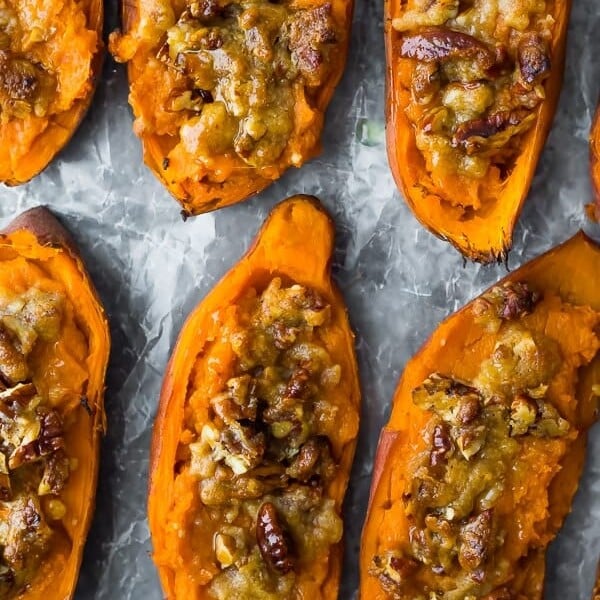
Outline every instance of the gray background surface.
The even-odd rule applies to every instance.
[[[357,0],[350,54],[345,76],[328,111],[322,156],[298,170],[292,170],[265,192],[245,203],[183,222],[175,202],[142,164],[140,144],[133,134],[124,68],[107,59],[92,109],[70,144],[43,174],[23,187],[1,190],[0,214],[5,222],[24,209],[46,203],[63,219],[79,243],[110,318],[113,343],[106,397],[108,432],[103,444],[96,513],[87,544],[76,599],[158,600],[162,597],[151,559],[145,512],[150,434],[164,368],[178,332],[187,314],[243,253],[271,207],[286,196],[300,192],[318,195],[337,221],[337,237],[334,273],[347,301],[357,340],[363,395],[363,411],[357,458],[345,507],[346,547],[344,579],[340,599],[354,598],[358,580],[357,563],[360,529],[364,517],[373,457],[379,430],[389,414],[389,402],[405,361],[422,345],[438,322],[504,274],[504,267],[465,264],[457,252],[419,226],[393,184],[386,160],[383,123],[384,73],[381,0]],[[509,263],[514,268],[583,228],[600,240],[600,227],[586,223],[582,206],[592,198],[588,174],[588,130],[600,86],[600,1],[574,0],[565,83],[554,127],[518,226]],[[550,549],[546,599],[588,600],[596,561],[600,552],[600,426],[592,431],[585,476],[566,527]],[[107,2],[107,32],[117,26],[117,6],[114,0]]]

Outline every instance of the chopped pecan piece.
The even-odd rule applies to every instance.
[[[440,415],[443,420],[454,425],[464,424],[475,419],[478,413],[482,398],[480,392],[474,387],[455,379],[438,373],[432,373],[421,385],[413,390],[413,402],[422,409],[433,411]]]
[[[261,505],[257,515],[256,536],[261,554],[263,558],[273,569],[281,574],[286,574],[294,569],[294,561],[292,557],[291,546],[291,542],[289,537],[284,530],[278,519],[276,508],[271,502],[266,502]]]
[[[292,59],[306,79],[306,83],[310,86],[315,86],[320,84],[326,72],[326,64],[324,54],[324,45],[333,44],[337,42],[337,34],[334,22],[331,16],[331,4],[327,3],[312,9],[299,11],[291,23],[290,29],[289,48],[292,54]]]
[[[25,358],[17,349],[10,334],[2,327],[0,327],[0,373],[7,382],[13,385],[19,382],[22,382],[29,378],[29,369]]]
[[[405,556],[399,552],[389,551],[382,555],[378,555],[374,556],[370,570],[371,574],[379,579],[384,590],[389,594],[393,596],[401,592],[403,585],[408,577],[414,573],[419,567],[419,563],[411,557]]]
[[[484,72],[494,66],[496,62],[496,55],[487,45],[471,35],[442,27],[431,26],[423,28],[416,34],[404,36],[400,48],[400,55],[404,58],[414,59],[425,62],[441,63],[460,58],[467,58],[475,60]]]
[[[258,465],[262,460],[266,446],[266,442],[264,433],[255,431],[252,427],[241,425],[235,421],[222,431],[219,440],[224,450],[224,459],[226,464],[238,475],[246,472],[250,469]]]
[[[308,391],[308,384],[310,380],[310,372],[306,369],[301,367],[294,370],[288,382],[285,392],[285,396],[287,397],[296,399],[305,397]]]
[[[522,37],[518,47],[518,64],[522,81],[529,86],[538,84],[549,75],[551,67],[550,59],[547,53],[546,44],[539,36],[534,33],[530,33]]]
[[[0,411],[8,415],[14,415],[14,414],[27,406],[32,398],[38,393],[33,383],[18,383],[18,384],[10,388],[4,390],[0,392]]]
[[[225,10],[225,3],[221,4],[218,0],[193,0],[189,5],[189,12],[190,16],[202,22],[205,21],[209,21],[218,17],[222,16]]]
[[[316,476],[328,481],[335,471],[335,465],[332,459],[329,441],[326,437],[316,437],[310,439],[300,447],[300,450],[286,471],[289,476],[301,481],[305,482]]]
[[[491,114],[483,118],[473,119],[461,124],[456,128],[452,141],[452,145],[456,147],[461,146],[469,153],[473,153],[479,149],[479,140],[485,140],[494,136],[506,130],[511,127],[516,127],[522,124],[525,119],[530,116],[530,112],[526,110],[516,110],[514,111],[503,111]]]
[[[34,497],[22,496],[9,504],[9,512],[6,518],[6,528],[2,541],[4,562],[16,572],[36,566],[49,542],[52,532],[45,520],[38,500]]]
[[[423,63],[420,62],[416,65],[412,76],[411,87],[412,94],[416,102],[420,104],[426,104],[430,102],[439,91],[441,86],[439,68],[437,64],[429,62]]]
[[[473,571],[477,569],[486,561],[489,556],[493,533],[493,511],[489,509],[470,519],[461,529],[459,537],[460,539],[460,547],[458,559],[462,568],[469,571]]]
[[[538,414],[537,405],[533,399],[529,398],[525,395],[519,393],[515,398],[511,404],[510,413],[510,430],[512,436],[525,435],[531,427],[535,424]]]
[[[67,457],[62,450],[53,454],[47,458],[44,467],[43,475],[38,487],[38,495],[41,496],[51,494],[58,494],[63,488],[70,474],[69,461]]]
[[[453,446],[447,426],[443,423],[435,425],[431,441],[433,448],[430,453],[430,465],[433,467],[446,463],[448,454],[453,450]]]

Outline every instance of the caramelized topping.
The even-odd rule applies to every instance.
[[[39,391],[32,380],[36,370],[32,367],[39,341],[53,343],[59,337],[65,298],[57,294],[44,292],[36,288],[31,288],[22,295],[0,301],[0,373],[5,384],[0,392],[0,510],[2,514],[0,530],[0,545],[3,549],[0,559],[0,597],[14,597],[33,577],[48,549],[55,530],[49,522],[60,521],[67,511],[60,497],[70,473],[69,460],[65,452],[64,429],[60,414]]]
[[[524,455],[533,448],[558,448],[553,442],[564,443],[576,436],[573,426],[559,411],[548,391],[561,366],[561,357],[555,342],[529,328],[528,315],[535,312],[539,297],[523,283],[496,286],[473,305],[473,313],[478,324],[496,335],[496,344],[490,356],[481,362],[478,375],[471,381],[462,381],[434,372],[413,391],[413,403],[431,414],[423,435],[426,448],[413,462],[408,487],[402,498],[409,526],[410,544],[374,557],[371,570],[391,598],[425,598],[423,591],[439,583],[436,599],[474,598],[489,599],[511,597],[504,584],[509,576],[509,563],[497,558],[507,535],[506,517],[500,518],[498,513],[512,477],[526,477]]]
[[[330,55],[335,51],[340,34],[331,15],[331,5],[327,3],[315,8],[303,9],[292,8],[288,2],[278,3],[253,0],[220,3],[215,0],[189,3],[174,26],[168,30],[166,39],[157,56],[172,70],[183,76],[184,89],[174,89],[168,110],[187,112],[187,121],[180,131],[183,143],[191,153],[200,153],[205,159],[222,154],[234,154],[251,167],[271,166],[283,153],[294,128],[295,91],[298,85],[306,87],[307,94],[324,83],[330,71]]]
[[[210,583],[210,593],[216,598],[290,598],[298,566],[319,556],[341,538],[341,520],[326,490],[339,469],[327,433],[335,421],[336,409],[328,402],[328,390],[339,384],[341,372],[320,340],[320,329],[328,326],[331,308],[316,292],[298,285],[285,286],[276,277],[258,297],[252,292],[237,306],[237,325],[226,335],[235,355],[234,372],[223,390],[210,399],[210,421],[197,426],[191,417],[189,430],[201,429],[198,438],[180,452],[191,452],[190,473],[199,478],[199,496],[214,531],[214,553],[221,570]]]
[[[549,2],[482,0],[464,3],[453,0],[409,0],[402,4],[400,17],[393,19],[393,26],[399,33],[399,57],[411,62],[409,72],[401,65],[401,80],[411,93],[406,113],[416,130],[416,144],[423,154],[429,171],[440,186],[446,173],[482,179],[493,166],[497,175],[508,172],[519,149],[518,140],[532,126],[536,117],[535,110],[545,98],[544,83],[551,70],[549,48],[554,22],[549,12]]]

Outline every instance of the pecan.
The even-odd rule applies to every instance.
[[[266,502],[261,505],[257,515],[256,536],[258,544],[262,557],[269,566],[281,574],[285,574],[294,569],[294,562],[291,554],[291,543],[289,538],[279,521],[275,506],[270,502]]]
[[[62,420],[56,410],[44,408],[38,408],[37,413],[40,419],[40,434],[38,440],[38,452],[39,456],[47,456],[53,453],[64,447]]]
[[[70,474],[69,461],[62,450],[53,454],[47,458],[44,467],[42,478],[38,487],[38,495],[57,494],[62,490]]]
[[[538,415],[537,405],[534,400],[523,394],[518,394],[511,404],[510,411],[510,432],[511,436],[517,436],[526,434],[535,423],[537,419]]]
[[[38,393],[33,383],[18,383],[18,384],[10,388],[4,390],[0,392],[0,412],[7,414],[12,416],[28,405],[30,400]]]
[[[335,468],[331,455],[329,440],[325,437],[315,437],[310,439],[301,446],[298,453],[286,471],[289,476],[301,481],[305,482],[315,476],[319,476],[326,480],[332,475]]]
[[[462,568],[469,571],[474,571],[480,567],[487,559],[490,553],[493,535],[493,509],[488,509],[478,515],[471,518],[468,521],[461,529],[459,537],[460,541],[460,547],[458,559]]]
[[[21,496],[9,504],[8,513],[5,517],[6,532],[5,533],[3,555],[4,560],[7,565],[16,571],[20,571],[28,567],[33,567],[47,549],[52,533],[44,518],[38,499],[34,497]]]
[[[485,426],[481,425],[479,426],[475,426],[460,428],[456,433],[456,443],[463,457],[468,461],[483,448],[486,438],[486,430]]]
[[[298,327],[292,326],[284,323],[284,322],[278,320],[273,323],[269,329],[271,334],[273,337],[274,344],[278,350],[283,350],[289,348],[296,340],[300,330]]]
[[[529,111],[521,110],[516,110],[512,111],[503,111],[480,118],[467,121],[461,124],[457,127],[452,140],[452,145],[456,147],[463,146],[468,153],[472,153],[478,149],[477,141],[472,138],[487,139],[506,130],[510,127],[517,127],[529,115]]]
[[[39,86],[39,73],[40,69],[26,59],[19,59],[12,57],[5,51],[0,51],[0,90],[12,100],[31,100],[34,98]]]
[[[510,320],[518,318],[531,313],[535,305],[539,298],[539,295],[531,291],[525,283],[516,282],[512,284],[507,284],[502,288],[503,292],[503,303],[498,316],[503,319]]]
[[[411,86],[412,95],[416,102],[420,104],[426,104],[432,101],[433,97],[437,94],[440,89],[440,79],[439,68],[437,64],[429,62],[423,63],[420,62],[416,65],[412,75]]]
[[[479,416],[481,409],[480,401],[478,396],[468,395],[467,396],[460,398],[458,403],[457,414],[456,414],[458,422],[462,425],[469,425]]]
[[[551,64],[544,41],[533,32],[523,36],[519,43],[517,54],[518,65],[522,81],[529,86],[532,86],[539,83],[548,76],[551,68]]]
[[[471,35],[442,27],[432,26],[422,28],[419,32],[412,35],[404,36],[400,47],[400,55],[404,58],[414,59],[425,62],[443,63],[452,60],[463,58],[473,59],[478,63],[482,70],[486,71],[494,66],[496,62],[496,54],[487,45]]]
[[[334,22],[331,16],[331,4],[327,3],[313,9],[297,11],[290,25],[289,43],[292,59],[304,77],[309,86],[319,85],[323,79],[326,70],[325,53],[324,45],[331,45],[337,43],[337,33]]]
[[[17,349],[10,334],[2,327],[0,327],[0,374],[8,383],[13,384],[26,380],[29,376],[29,369],[25,358]]]
[[[444,421],[453,425],[463,424],[476,418],[482,397],[480,393],[476,388],[447,376],[437,373],[432,373],[420,386],[414,389],[412,395],[414,403],[422,409],[433,411],[439,415]]]
[[[482,322],[489,319],[514,320],[531,313],[539,299],[540,295],[530,290],[526,283],[517,282],[515,283],[507,283],[501,286],[496,286],[476,300],[473,306],[473,311],[475,318]]]
[[[294,370],[288,382],[284,395],[289,398],[295,398],[293,399],[303,398],[306,396],[308,389],[308,383],[310,379],[310,372],[304,368],[300,367]]]
[[[433,448],[430,453],[430,465],[433,467],[447,463],[447,455],[452,451],[453,447],[448,428],[443,422],[435,426],[432,437],[432,444]]]
[[[235,421],[227,427],[221,434],[219,440],[225,450],[225,461],[236,474],[241,474],[258,465],[262,460],[266,447],[266,441],[264,433],[255,431],[252,427],[241,425]]]
[[[378,578],[384,590],[393,597],[402,592],[402,588],[404,583],[409,576],[416,572],[419,567],[419,563],[411,557],[405,556],[398,552],[389,551],[382,555],[378,555],[374,556],[371,567],[369,570],[370,574]]]
[[[193,0],[189,5],[189,16],[190,16],[201,21],[208,21],[219,17],[224,14],[224,7],[220,4],[218,0]]]

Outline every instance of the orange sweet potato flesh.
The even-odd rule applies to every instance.
[[[301,82],[294,84],[294,126],[283,153],[273,163],[259,169],[246,164],[232,152],[212,156],[208,165],[201,165],[195,156],[182,147],[180,130],[181,120],[164,105],[164,99],[180,82],[156,56],[164,39],[164,32],[186,5],[179,0],[134,0],[122,2],[123,36],[111,36],[111,51],[119,62],[127,61],[130,86],[129,100],[136,118],[134,130],[141,139],[145,163],[182,206],[184,215],[197,215],[242,201],[264,189],[283,174],[290,165],[298,166],[320,154],[320,138],[325,112],[343,72],[349,45],[353,0],[329,0],[332,16],[343,34],[330,58],[330,69],[326,82],[308,94]],[[311,9],[326,4],[318,0],[298,0],[290,3],[293,8]]]
[[[561,380],[562,398],[570,398],[566,413],[577,431],[565,453],[557,458],[530,455],[525,459],[532,462],[525,468],[533,475],[528,480],[510,483],[508,505],[502,505],[503,525],[506,537],[496,558],[509,560],[509,582],[503,582],[505,594],[485,596],[486,600],[506,597],[531,600],[542,597],[547,543],[553,539],[569,511],[583,466],[587,431],[596,418],[597,402],[592,386],[600,380],[600,355],[597,351],[597,338],[582,326],[580,331],[576,322],[567,326],[558,314],[552,320],[541,306],[540,313],[526,318],[538,319],[533,329],[563,340],[563,361],[584,366],[575,371],[579,377]],[[382,600],[390,597],[383,590],[378,579],[370,573],[371,561],[376,554],[408,544],[409,525],[401,497],[407,488],[410,461],[424,449],[423,433],[432,414],[417,407],[412,400],[412,391],[435,371],[467,382],[474,377],[482,361],[494,346],[494,334],[482,333],[482,328],[474,323],[471,303],[442,322],[422,348],[407,364],[394,396],[390,420],[382,431],[375,459],[368,513],[363,531],[360,562],[361,576],[360,593],[364,600]],[[546,297],[585,307],[588,315],[600,310],[600,288],[596,285],[600,246],[580,232],[567,242],[523,266],[502,281],[523,281]],[[585,361],[579,362],[580,351],[588,355]]]
[[[466,258],[484,263],[504,261],[512,245],[513,230],[526,198],[543,148],[551,126],[562,86],[567,30],[572,0],[549,2],[549,13],[554,17],[555,27],[550,52],[552,59],[551,75],[545,84],[545,99],[536,110],[535,125],[524,134],[519,142],[520,153],[505,180],[499,180],[497,174],[489,172],[483,179],[471,181],[466,177],[448,176],[443,186],[437,187],[431,180],[422,155],[416,145],[413,129],[405,113],[411,93],[400,84],[399,65],[399,48],[401,35],[392,28],[391,19],[402,13],[404,0],[385,0],[386,92],[386,126],[388,158],[395,181],[418,220],[433,233],[455,246]],[[484,204],[480,209],[464,213],[459,205],[467,192],[479,197]]]
[[[18,294],[34,286],[42,290],[64,294],[69,308],[64,315],[60,335],[47,357],[47,371],[34,372],[34,377],[51,382],[69,391],[56,407],[65,424],[65,450],[69,458],[77,460],[77,467],[71,474],[60,496],[68,511],[62,522],[62,531],[52,538],[50,548],[30,585],[17,597],[29,600],[64,600],[73,597],[86,538],[93,514],[97,478],[100,440],[105,424],[103,397],[110,342],[106,316],[74,242],[66,230],[45,207],[37,207],[22,214],[0,232],[0,287]]]
[[[600,565],[599,565],[597,574],[597,578],[596,583],[594,588],[592,600],[600,600]]]
[[[592,183],[595,195],[595,204],[591,205],[591,211],[592,216],[595,220],[600,221],[600,104],[596,111],[592,127],[590,139],[590,149],[591,169]]]
[[[206,365],[208,350],[223,324],[228,308],[251,288],[261,289],[274,277],[281,277],[315,290],[332,308],[331,321],[322,336],[325,347],[345,375],[335,392],[334,401],[340,408],[335,430],[328,433],[339,468],[327,491],[327,496],[333,499],[339,513],[347,484],[356,442],[360,393],[353,339],[342,297],[329,276],[334,233],[333,223],[315,198],[295,195],[274,208],[248,252],[225,276],[189,316],[180,334],[165,374],[152,441],[148,512],[155,560],[166,599],[201,600],[209,598],[206,585],[214,572],[211,534],[196,544],[197,554],[192,553],[187,527],[198,508],[198,479],[190,477],[185,481],[175,479],[176,452],[183,432],[185,400],[194,392],[205,398],[206,410],[211,397],[231,375],[232,351],[227,343],[210,352],[210,370]],[[296,573],[297,598],[332,599],[337,597],[341,566],[342,542],[330,547],[329,557],[312,564],[310,573],[300,571]],[[315,589],[315,580],[322,584]]]
[[[18,185],[26,182],[43,170],[70,139],[84,116],[91,102],[102,64],[102,35],[104,12],[102,0],[58,0],[54,2],[43,2],[39,0],[26,0],[22,2],[8,2],[8,6],[16,11],[19,29],[11,41],[9,56],[14,55],[25,59],[50,71],[56,80],[56,89],[45,114],[36,114],[32,111],[22,116],[4,114],[0,122],[0,181],[9,185]],[[41,41],[36,38],[41,35]]]

